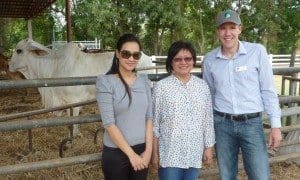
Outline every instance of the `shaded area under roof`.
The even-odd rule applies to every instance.
[[[0,0],[0,17],[3,18],[22,18],[29,19],[33,17],[35,17],[43,13],[55,0]]]

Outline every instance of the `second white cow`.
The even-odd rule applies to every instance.
[[[9,71],[19,71],[28,79],[50,78],[67,77],[78,77],[95,76],[101,74],[105,74],[111,66],[114,53],[113,52],[101,53],[85,53],[81,51],[77,44],[72,43],[68,43],[59,50],[52,50],[30,39],[25,39],[18,43],[9,65]],[[95,98],[95,89],[94,85],[87,85],[83,86],[67,86],[43,88],[38,88],[45,108],[49,108],[89,100]],[[139,67],[144,67],[153,66],[153,64],[150,57],[144,54],[143,55],[138,66]],[[80,134],[77,124],[73,129],[73,134],[76,135]],[[73,114],[75,116],[79,115],[80,108],[75,108]]]

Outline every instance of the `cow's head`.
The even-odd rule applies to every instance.
[[[48,56],[50,54],[51,50],[40,44],[30,39],[24,39],[18,43],[13,53],[12,59],[11,60],[9,64],[9,70],[13,72],[18,71],[20,71],[27,79],[29,75],[29,66],[37,62],[32,62],[37,60],[40,58],[44,58]]]

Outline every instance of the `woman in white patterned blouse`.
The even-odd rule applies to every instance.
[[[166,70],[170,75],[164,79],[160,80],[154,87],[153,94],[153,110],[154,114],[153,123],[153,130],[154,134],[152,164],[158,171],[161,180],[196,180],[200,174],[200,169],[202,165],[202,158],[207,163],[211,163],[212,159],[212,151],[215,141],[213,122],[212,103],[209,89],[206,82],[190,73],[196,62],[196,54],[194,49],[189,42],[177,41],[170,46],[166,63]]]

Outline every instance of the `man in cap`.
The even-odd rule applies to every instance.
[[[271,132],[269,136],[268,147],[272,149],[278,147],[282,138],[280,129],[281,125],[280,119],[281,115],[278,99],[274,85],[272,67],[265,48],[259,44],[251,43],[238,40],[242,30],[240,17],[235,11],[229,10],[218,13],[216,21],[217,33],[221,46],[208,53],[204,58],[203,77],[210,87],[213,100],[214,116],[214,122],[216,137],[216,151],[221,180],[228,180],[236,179],[238,168],[238,154],[241,149],[245,169],[249,179],[256,180],[265,180],[269,179],[269,169],[267,147],[263,129],[261,112],[266,111],[270,119],[271,127]]]

